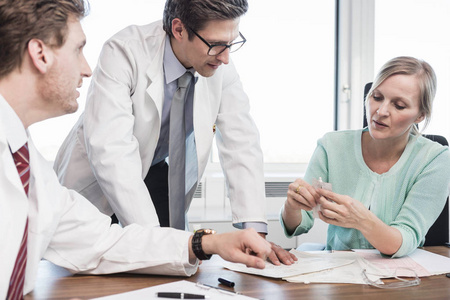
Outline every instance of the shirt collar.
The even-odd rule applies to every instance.
[[[28,138],[28,133],[19,117],[13,109],[0,93],[0,122],[3,123],[4,131],[5,129],[6,138],[12,153],[14,153],[20,149],[27,142]]]
[[[166,34],[163,63],[165,76],[166,84],[170,84],[171,82],[175,81],[183,75],[187,71],[191,72],[195,77],[195,70],[192,68],[186,69],[180,62],[176,57],[171,46],[170,40],[170,36]]]

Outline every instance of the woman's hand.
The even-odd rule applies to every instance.
[[[390,255],[396,253],[402,244],[403,239],[399,230],[386,224],[360,202],[348,196],[338,194],[322,189],[318,189],[318,193],[322,195],[319,200],[321,207],[319,214],[320,219],[329,224],[347,228],[353,228],[359,230],[369,242],[373,246],[383,254]]]
[[[282,212],[282,216],[284,224],[288,232],[292,233],[295,229],[302,221],[301,210],[311,211],[318,203],[320,196],[314,188],[302,179],[298,179],[289,185],[287,195],[287,199],[285,202]]]
[[[321,210],[319,214],[320,219],[329,224],[347,228],[352,228],[357,229],[363,232],[365,227],[368,230],[373,227],[370,224],[373,218],[373,214],[360,202],[346,195],[342,195],[322,189],[318,189],[318,192],[321,196],[318,202],[321,206]]]
[[[309,211],[313,209],[318,203],[319,197],[320,199],[320,194],[310,185],[302,179],[298,179],[290,184],[288,190],[286,203],[289,207],[289,209],[298,210],[304,210]]]

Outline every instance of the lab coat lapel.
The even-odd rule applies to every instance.
[[[155,109],[157,112],[158,120],[155,122],[149,118],[148,122],[137,124],[136,125],[141,127],[144,126],[143,130],[147,130],[148,127],[149,135],[147,139],[147,143],[143,142],[142,146],[145,148],[145,152],[142,156],[142,176],[144,179],[153,159],[154,153],[160,132],[161,127],[162,113],[164,101],[164,74],[163,69],[164,39],[162,37],[160,46],[154,58],[151,58],[151,63],[146,71],[146,74],[148,78],[148,86],[147,88],[143,107],[145,116],[151,116],[155,115]]]
[[[162,112],[164,100],[164,83],[163,60],[165,40],[163,38],[160,46],[155,57],[146,72],[149,79],[149,85],[146,90],[147,94],[149,95],[151,100],[158,111],[159,118],[161,119]]]

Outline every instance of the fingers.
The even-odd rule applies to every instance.
[[[281,265],[281,264],[275,252],[273,251],[272,250],[268,257],[268,260],[274,264],[275,265]]]
[[[334,192],[319,188],[317,191],[320,195],[324,197],[330,201],[332,201],[336,203],[341,204],[342,202],[341,196],[340,198],[339,195],[335,193]]]
[[[246,253],[239,252],[237,253],[236,254],[236,261],[240,262],[244,264],[248,267],[251,267],[260,269],[264,269],[265,267],[265,259],[263,259],[259,257],[245,254]]]
[[[250,228],[240,231],[245,235],[244,240],[245,249],[246,251],[250,248],[250,253],[252,253],[258,257],[265,260],[267,256],[269,256],[272,250],[271,251],[271,246],[269,242],[267,241],[257,233],[255,229],[251,228]]]
[[[245,245],[245,250],[241,252],[236,253],[237,258],[248,267],[252,267],[261,269],[265,268],[265,262],[267,258],[271,255],[271,251],[269,242],[259,236],[258,235],[258,240],[254,242],[250,241],[249,243]]]
[[[326,223],[332,225],[343,227],[348,227],[344,225],[340,220],[333,218],[331,218],[329,213],[330,211],[324,213],[323,211],[319,211],[319,218]],[[336,213],[335,217],[339,216]],[[326,213],[329,216],[325,216]]]
[[[330,224],[331,221],[336,222],[339,217],[339,214],[338,214],[334,211],[322,207],[321,211],[319,213],[319,218],[321,214],[323,217],[323,218],[321,217],[322,220],[327,223]]]
[[[251,267],[261,269],[265,268],[265,262],[267,257],[270,253],[270,244],[264,239],[259,236],[253,228],[252,228],[234,232],[227,238],[228,242],[225,246],[224,252],[220,254],[222,258],[229,261],[244,264],[248,267]],[[230,244],[232,236],[239,241],[240,246]]]
[[[214,253],[219,255],[224,259],[231,262],[242,263],[250,267],[259,268],[264,268],[266,259],[271,254],[271,245],[256,232],[253,228],[246,229],[220,234],[203,236],[202,244],[205,253]]]
[[[319,198],[318,203],[322,205],[322,210],[330,210],[339,214],[340,215],[346,216],[346,211],[349,211],[356,201],[350,197],[345,195],[341,195],[333,192],[322,189],[320,189],[319,192],[322,196]]]
[[[329,224],[349,228],[356,228],[361,221],[359,217],[361,211],[368,210],[364,207],[363,209],[357,209],[362,206],[357,204],[361,204],[355,201],[350,197],[333,193],[327,193],[330,198],[326,199],[324,194],[320,199],[321,208],[321,212],[319,215],[320,219]]]
[[[289,201],[291,205],[295,205],[302,209],[306,210],[310,210],[317,205],[316,199],[318,199],[319,195],[314,188],[304,181],[300,179],[298,179],[289,185],[287,196]]]
[[[282,263],[286,265],[290,265],[294,263],[297,259],[297,257],[291,253],[287,251],[281,247],[270,241],[271,245],[272,251],[268,258],[272,263],[276,265],[280,265]]]
[[[293,255],[281,247],[271,242],[270,243],[260,236],[253,228],[243,230],[222,234],[205,236],[205,247],[211,244],[213,248],[211,252],[219,254],[224,259],[233,262],[242,263],[249,267],[257,268],[261,269],[265,268],[265,262],[267,258],[275,265],[279,265],[282,263],[286,265],[291,265],[298,259]]]
[[[325,219],[331,219],[335,220],[339,217],[339,213],[342,209],[342,206],[330,198],[325,198],[324,194],[323,196],[321,196],[319,200],[319,204],[321,205],[321,212]],[[327,192],[329,193],[327,194],[332,193],[327,191]],[[327,223],[329,223],[328,220]]]

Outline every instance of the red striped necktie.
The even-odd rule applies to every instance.
[[[23,299],[23,292],[24,286],[26,265],[27,259],[27,248],[28,226],[28,217],[26,223],[26,224],[22,241],[19,250],[11,277],[10,282],[7,298],[8,300]],[[16,152],[13,155],[17,170],[20,176],[25,192],[28,196],[29,181],[30,177],[29,154],[28,147],[27,143]]]

